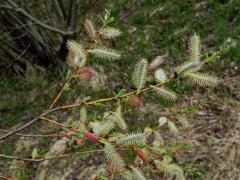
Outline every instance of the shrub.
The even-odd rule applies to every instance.
[[[1,137],[3,139],[31,125],[39,119],[41,119],[66,129],[64,136],[69,140],[68,145],[70,146],[74,145],[81,146],[85,145],[85,140],[96,144],[103,149],[99,150],[89,152],[103,151],[108,163],[107,169],[110,175],[120,175],[127,179],[147,179],[143,173],[145,164],[148,164],[148,168],[157,173],[175,177],[178,179],[184,179],[184,172],[174,159],[174,155],[182,147],[174,146],[168,146],[165,142],[159,130],[164,126],[168,128],[170,132],[176,135],[179,131],[177,124],[173,121],[165,117],[160,117],[157,126],[145,127],[143,131],[139,132],[131,131],[131,127],[128,126],[123,115],[124,107],[131,108],[123,105],[127,104],[136,107],[143,106],[141,95],[145,93],[153,92],[162,99],[173,102],[177,100],[177,93],[168,87],[169,82],[178,80],[196,85],[205,86],[213,86],[217,85],[217,79],[214,77],[204,72],[204,67],[218,57],[219,52],[204,56],[201,55],[201,49],[200,36],[196,33],[192,35],[189,41],[189,58],[182,64],[176,67],[173,76],[169,77],[163,68],[157,69],[153,74],[155,83],[147,82],[148,68],[148,61],[143,57],[136,63],[131,80],[136,90],[127,93],[125,89],[122,89],[112,97],[100,99],[92,101],[87,100],[80,103],[55,107],[56,103],[64,92],[64,91],[69,90],[70,82],[78,80],[88,80],[92,75],[91,71],[84,68],[92,56],[114,63],[114,61],[122,59],[120,53],[113,49],[103,46],[102,39],[110,39],[118,37],[121,33],[119,29],[109,26],[115,19],[110,15],[110,11],[106,10],[105,16],[101,18],[102,23],[100,27],[95,26],[93,22],[86,18],[84,26],[91,44],[82,44],[72,40],[67,41],[67,47],[74,56],[68,62],[70,67],[69,72],[66,78],[67,80],[61,91],[55,99],[48,110],[23,126]],[[45,116],[55,111],[81,107],[80,118],[80,124],[75,124],[70,127],[51,119]],[[89,105],[98,106],[110,101],[115,101],[115,107],[110,111],[106,111],[100,119],[92,121],[88,117],[87,109]],[[128,160],[125,151],[134,153],[135,161]],[[187,120],[182,118],[183,125],[187,125]],[[70,134],[68,132],[75,132]]]

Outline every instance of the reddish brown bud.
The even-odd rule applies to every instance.
[[[85,137],[93,142],[99,142],[100,138],[89,132],[87,132],[86,134],[85,132]]]
[[[71,139],[71,136],[66,132],[64,132],[64,137],[68,139]]]
[[[5,178],[8,180],[13,180],[13,177],[10,175],[9,175]]]
[[[123,168],[119,168],[115,167],[110,164],[108,164],[107,169],[110,174],[117,174],[122,172],[123,170]]]
[[[78,145],[83,145],[84,143],[84,139],[83,138],[79,138],[79,140],[78,138],[76,142],[77,144]]]
[[[134,148],[134,151],[135,155],[142,159],[144,162],[148,162],[148,160],[146,154],[139,148]]]
[[[64,135],[64,137],[68,138],[66,139],[71,139],[72,137],[76,135],[76,133],[74,132],[67,132],[65,131],[63,135]]]
[[[142,105],[142,101],[140,97],[138,96],[131,96],[128,101],[128,103],[132,106],[138,107]]]
[[[93,75],[93,73],[91,69],[87,68],[86,68],[82,70],[76,75],[76,79],[77,78],[81,80],[86,80],[90,79]]]

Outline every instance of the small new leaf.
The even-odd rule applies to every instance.
[[[189,126],[189,122],[187,118],[185,118],[187,117],[183,115],[178,118],[178,119],[181,124],[182,124],[183,128],[188,128]]]
[[[148,61],[145,59],[141,59],[137,64],[135,67],[133,74],[133,81],[134,85],[137,89],[138,91],[143,88],[144,85],[146,81],[146,78],[148,66]]]
[[[167,118],[165,117],[160,117],[158,121],[159,122],[159,126],[160,126],[164,125],[167,121]]]
[[[112,167],[113,168],[117,170],[121,170],[124,169],[125,165],[125,164],[121,157],[117,152],[113,145],[109,143],[105,143],[105,145],[104,152],[108,162],[109,162]]]
[[[111,39],[119,36],[121,33],[118,29],[111,27],[107,27],[103,29],[102,28],[101,34],[103,38],[107,39]]]
[[[85,107],[83,107],[82,109],[81,107],[80,114],[80,121],[81,123],[85,123],[87,120],[87,112]]]
[[[164,144],[164,141],[161,134],[159,132],[155,131],[154,132],[154,138],[153,145],[154,147],[158,147],[163,144]]]
[[[121,55],[116,51],[112,49],[104,48],[95,48],[91,50],[87,50],[91,53],[97,57],[109,60],[115,60],[120,59]]]
[[[164,70],[160,69],[157,69],[154,74],[154,76],[157,82],[162,82],[166,80],[167,78],[165,73]]]
[[[133,179],[136,180],[147,180],[144,176],[142,172],[137,168],[132,167]]]
[[[145,145],[146,141],[146,135],[143,133],[132,133],[123,137],[118,140],[117,139],[117,143],[116,141],[117,145],[121,146],[130,147],[142,146]]]
[[[151,86],[156,94],[164,99],[171,101],[173,101],[173,102],[177,100],[177,96],[175,92],[167,88],[161,87],[157,87]]]
[[[119,127],[120,128],[123,130],[126,130],[127,129],[127,125],[123,117],[122,118],[121,105],[120,105],[116,108],[115,112],[111,112],[113,117],[113,119]]]
[[[175,134],[179,132],[177,127],[176,126],[174,122],[173,124],[173,122],[168,120],[168,127],[171,132]]]

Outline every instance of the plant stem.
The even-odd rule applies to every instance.
[[[46,134],[35,134],[37,135],[33,134],[27,134],[15,133],[16,135],[24,137],[60,137],[64,136],[59,134],[60,133]],[[10,133],[8,131],[4,130],[0,130],[0,132],[6,133]]]
[[[12,159],[25,161],[34,162],[39,162],[47,160],[51,160],[55,159],[60,158],[71,156],[79,155],[82,154],[86,154],[90,153],[101,152],[105,150],[88,150],[90,151],[85,151],[73,153],[65,154],[57,156],[53,156],[40,159],[35,159],[25,158],[13,156],[3,155],[5,154],[0,154],[0,158],[3,158]]]
[[[0,141],[28,127],[39,120],[41,118],[53,112],[61,110],[69,109],[74,108],[81,107],[83,103],[77,103],[79,104],[74,104],[66,105],[58,107],[48,110],[45,112],[36,117],[27,123],[20,127],[7,133],[0,137]],[[108,97],[110,98],[105,98],[92,101],[85,103],[85,105],[95,105],[96,103],[103,102],[108,102],[116,99],[114,98],[116,97]],[[137,93],[137,91],[134,91],[127,93],[119,97],[120,98],[124,98],[132,95]],[[151,88],[153,87],[147,87],[145,88],[140,90],[140,93],[146,92],[153,89]],[[159,83],[155,85],[152,86],[157,87],[162,85],[165,84],[171,80],[173,79],[170,79],[163,82]],[[61,123],[57,124],[55,122],[53,123],[60,126],[62,125]],[[49,122],[51,122],[50,120]]]
[[[84,132],[77,130],[71,128],[61,123],[59,123],[55,121],[45,117],[40,117],[41,120],[47,121],[51,123],[61,127],[69,130],[72,131],[79,133],[84,133]]]
[[[65,89],[65,86],[70,83],[73,79],[73,77],[72,77],[67,81],[66,81],[62,88],[51,104],[49,108],[50,111],[57,102],[62,95]]]

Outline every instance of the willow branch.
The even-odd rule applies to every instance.
[[[17,136],[26,137],[35,137],[33,138],[38,137],[61,137],[63,136],[58,133],[50,134],[29,134],[15,133]],[[9,131],[5,130],[0,130],[0,132],[5,133],[9,133]]]
[[[82,103],[76,103],[78,104],[74,104],[66,105],[54,108],[43,113],[33,119],[27,123],[22,126],[7,133],[0,137],[0,141],[22,130],[28,127],[36,122],[41,118],[53,112],[63,110],[75,108],[83,106],[82,105]],[[97,103],[103,102],[107,102],[112,101],[116,99],[115,97],[108,97],[110,98],[105,98],[88,102],[84,103],[86,105],[94,105]],[[127,93],[119,97],[120,98],[124,98],[132,95],[137,94],[137,91],[134,91]],[[146,92],[152,90],[152,87],[149,87],[147,87],[142,89],[138,92],[141,93]],[[157,87],[162,85],[165,84],[171,80],[172,79],[170,79],[163,82],[157,84],[153,86],[154,87]]]
[[[84,133],[82,131],[76,130],[69,127],[65,125],[54,120],[52,120],[48,118],[44,117],[40,117],[41,120],[47,121],[51,123],[61,127],[69,130],[72,131],[79,133]]]
[[[59,93],[55,98],[51,104],[49,108],[49,110],[53,108],[53,107],[62,95],[65,89],[66,85],[67,85],[74,79],[72,78],[71,78],[67,81],[66,81]]]
[[[103,150],[91,150],[89,151],[85,151],[73,153],[70,153],[57,156],[53,156],[40,159],[35,159],[25,158],[13,156],[3,155],[5,154],[0,154],[0,158],[6,158],[8,159],[19,160],[33,162],[41,162],[47,160],[51,160],[59,158],[62,158],[72,156],[84,154],[86,154],[100,152],[105,151]]]
[[[70,83],[73,79],[75,77],[71,77],[67,82],[66,81],[59,93],[55,98],[51,104],[49,108],[49,110],[51,110],[60,98],[62,95],[64,91],[65,86]],[[89,50],[94,48],[97,44],[97,40],[101,34],[99,33],[97,33],[96,40],[90,45]],[[87,51],[86,55],[86,59],[88,57],[89,53],[89,51]]]

